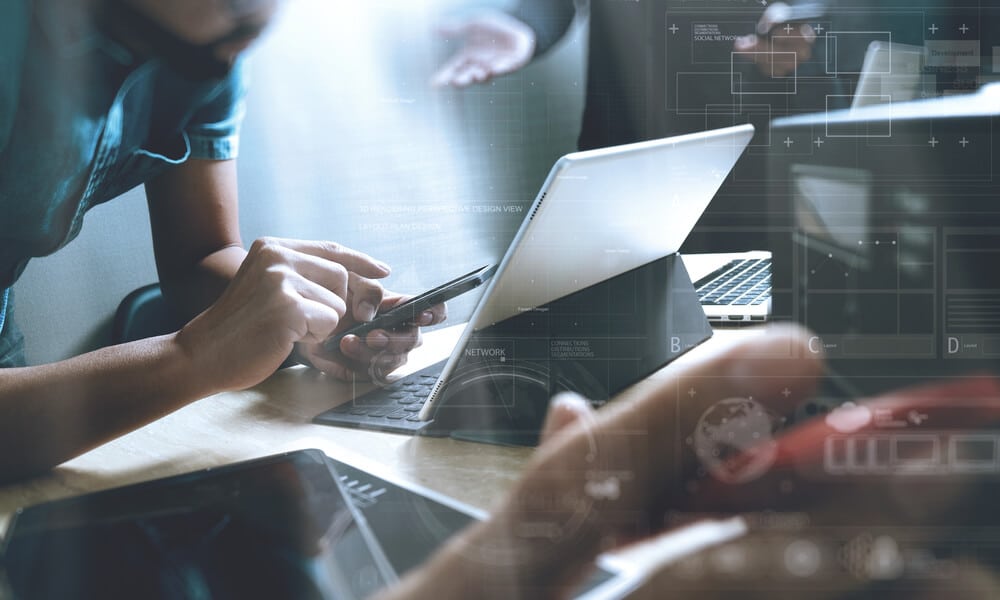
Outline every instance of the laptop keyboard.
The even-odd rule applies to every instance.
[[[704,305],[733,306],[750,306],[762,304],[771,297],[771,258],[735,259],[734,260],[695,283],[700,302]]]
[[[426,426],[428,422],[420,419],[419,414],[423,407],[444,367],[445,361],[441,361],[405,377],[401,378],[386,386],[375,389],[351,401],[337,406],[315,417],[317,423],[388,431],[407,432],[414,432]]]

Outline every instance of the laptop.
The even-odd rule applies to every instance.
[[[489,432],[498,419],[525,434],[521,441],[508,438],[504,443],[537,442],[537,428],[553,392],[570,388],[599,403],[712,335],[677,251],[751,139],[753,126],[741,126],[570,154],[556,161],[449,358],[316,416],[316,423],[410,433],[475,438],[469,431]]]
[[[769,320],[772,308],[771,293],[771,253],[764,250],[740,253],[716,253],[685,255],[684,259],[708,319],[714,326],[727,325],[758,324]],[[883,41],[874,41],[867,48],[860,77],[852,101],[851,110],[856,111],[866,106],[904,102],[920,98],[924,94],[935,94],[934,74],[924,74],[925,52],[924,47]]]
[[[871,105],[903,102],[920,99],[923,92],[936,95],[934,74],[924,74],[925,52],[924,47],[883,41],[873,41],[867,48],[860,75],[851,106],[852,112]]]
[[[455,533],[487,515],[482,512],[432,491],[335,460],[315,448],[285,453],[31,506],[17,511],[2,545],[0,591],[3,598],[154,598],[200,597],[218,600],[249,598],[318,598],[342,600],[366,598],[420,565]],[[639,572],[613,557],[602,554],[593,573],[572,594],[586,600],[621,597],[639,583]]]
[[[714,325],[745,324],[759,324],[768,320],[771,313],[771,253],[767,251],[747,251],[749,252],[690,254],[683,256],[684,263],[694,283],[700,302],[708,320]]]

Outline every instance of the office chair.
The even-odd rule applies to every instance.
[[[160,287],[159,282],[140,287],[126,295],[117,307],[112,326],[112,344],[119,344],[169,333],[178,329],[171,317]]]
[[[115,345],[170,333],[178,330],[184,323],[178,323],[171,315],[159,283],[154,283],[137,288],[123,298],[116,310],[112,326],[111,342]],[[300,364],[290,355],[279,367],[279,369]]]

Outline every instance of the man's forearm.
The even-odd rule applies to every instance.
[[[170,276],[161,275],[161,287],[179,327],[215,302],[235,275],[247,254],[246,250],[241,246],[233,245],[224,248],[210,254],[198,263],[182,274]]]
[[[236,164],[234,160],[190,160],[145,183],[158,273],[162,287],[178,326],[186,322],[215,302],[239,268],[246,256],[239,233]]]
[[[148,423],[197,399],[219,391],[178,343],[174,334],[102,349],[67,360],[42,366],[1,370],[0,375],[0,481],[9,481],[40,473],[105,442]]]

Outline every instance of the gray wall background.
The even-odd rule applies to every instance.
[[[446,57],[450,44],[433,33],[442,16],[472,10],[466,3],[450,0],[385,0],[378,2],[346,3],[323,0],[288,1],[280,20],[252,53],[252,83],[239,160],[242,235],[246,244],[263,235],[334,240],[370,253],[394,266],[389,288],[413,294],[501,255],[555,158],[574,149],[582,101],[584,38],[579,24],[556,50],[517,74],[468,90],[434,90],[427,83],[436,65]],[[16,320],[26,334],[29,363],[36,364],[58,360],[107,344],[116,303],[133,288],[156,280],[144,193],[139,188],[90,212],[80,237],[54,256],[33,260],[16,286]],[[474,299],[466,298],[450,303],[453,321],[467,317]]]

